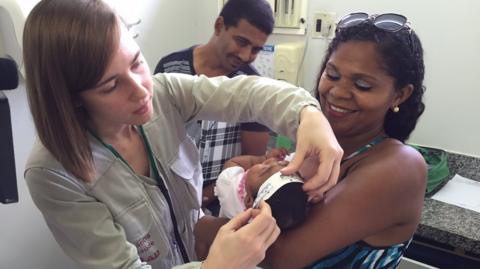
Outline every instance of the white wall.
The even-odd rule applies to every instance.
[[[137,41],[140,46],[145,57],[148,62],[152,72],[160,58],[171,52],[192,46],[192,45],[207,42],[210,36],[213,32],[213,23],[216,17],[217,11],[217,0],[198,0],[194,1],[190,0],[138,0],[134,2],[140,9],[138,13],[142,18],[142,22],[137,29],[140,34]],[[213,9],[205,8],[204,3],[209,6],[213,4]]]
[[[213,23],[218,13],[217,6],[217,0],[139,0],[135,1],[127,0],[106,0],[117,8],[120,13],[132,19],[139,18],[143,21],[134,30],[140,34],[137,40],[148,63],[152,72],[160,58],[171,52],[198,44],[207,42],[213,32]]]

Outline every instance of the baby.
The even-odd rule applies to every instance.
[[[265,200],[270,206],[279,226],[282,231],[291,228],[295,226],[304,220],[307,213],[307,194],[302,190],[303,181],[300,176],[287,176],[281,175],[279,171],[289,163],[285,158],[287,154],[287,149],[281,149],[272,149],[264,156],[249,156],[245,155],[235,157],[226,162],[223,170],[218,177],[215,188],[215,194],[218,198],[220,203],[220,208],[219,217],[231,218],[250,207],[256,207],[261,200]]]

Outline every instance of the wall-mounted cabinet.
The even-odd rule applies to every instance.
[[[274,13],[275,21],[275,26],[274,33],[279,34],[287,34],[304,35],[306,32],[307,14],[307,10],[308,0],[266,0],[271,6]],[[229,0],[218,0],[218,10],[220,11],[224,4]]]

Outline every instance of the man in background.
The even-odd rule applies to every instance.
[[[273,30],[274,24],[273,12],[269,4],[264,0],[229,0],[224,6],[214,23],[214,33],[207,44],[196,45],[186,49],[172,53],[162,58],[157,65],[154,72],[181,73],[196,75],[202,74],[210,77],[219,76],[233,77],[239,75],[260,75],[251,64]],[[194,121],[187,123],[187,130],[189,134],[195,141],[199,149],[204,179],[203,202],[202,207],[207,207],[216,215],[218,208],[218,203],[213,191],[214,183],[222,169],[225,162],[235,156],[242,155],[265,155],[269,136],[269,129],[257,123],[231,123],[208,121]]]

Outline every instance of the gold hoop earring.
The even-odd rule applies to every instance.
[[[394,113],[398,113],[400,109],[398,106],[396,106],[392,108],[392,110]]]

